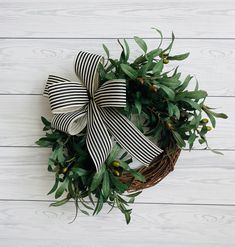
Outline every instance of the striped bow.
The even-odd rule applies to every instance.
[[[86,144],[89,152],[93,160],[97,171],[104,162],[111,151],[112,147],[112,142],[110,134],[114,137],[117,142],[131,155],[144,164],[149,164],[155,156],[161,153],[162,150],[145,137],[127,118],[118,112],[115,108],[120,107],[125,107],[126,103],[126,81],[123,79],[108,80],[100,86],[98,75],[98,67],[99,63],[103,63],[103,58],[100,56],[80,51],[77,56],[75,62],[75,72],[80,81],[74,82],[58,76],[50,75],[47,81],[43,96],[48,96],[53,115],[52,124],[54,128],[72,135],[77,135],[87,126]]]

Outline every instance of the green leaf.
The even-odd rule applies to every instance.
[[[64,199],[50,204],[50,206],[55,206],[53,207],[61,206],[68,202],[69,200],[69,198],[64,198]]]
[[[58,160],[58,161],[60,164],[64,163],[65,159],[64,154],[64,150],[63,146],[58,146],[53,152],[52,157],[57,160]]]
[[[168,112],[169,116],[173,116],[174,114],[174,105],[172,103],[168,102]]]
[[[120,63],[126,62],[126,56],[124,47],[121,42],[119,38],[118,41],[118,42],[122,49],[122,50],[120,57],[119,61],[120,59]]]
[[[73,167],[72,170],[74,172],[79,176],[86,176],[89,172],[86,170],[80,167]]]
[[[173,116],[174,115],[178,120],[180,117],[180,111],[177,105],[172,104],[174,103],[168,102],[168,110],[169,116]]]
[[[55,199],[56,199],[62,196],[65,190],[65,183],[62,183],[58,189],[56,191],[55,195]]]
[[[90,193],[88,193],[88,197],[93,206],[95,206],[95,203],[92,197],[92,194]]]
[[[104,198],[107,198],[109,196],[110,190],[110,186],[109,175],[108,171],[105,171],[104,174],[102,185],[102,191]]]
[[[128,61],[130,53],[129,45],[128,44],[125,38],[124,40],[125,47],[126,55],[126,61]]]
[[[190,125],[197,126],[199,125],[201,118],[201,114],[196,115],[196,113],[191,121],[190,120]]]
[[[212,109],[210,107],[203,105],[202,108],[205,112],[209,118],[213,127],[215,128],[216,122],[215,116],[217,118],[221,118],[226,119],[229,117],[226,114],[222,113],[217,113],[210,110],[208,109]]]
[[[148,57],[152,59],[155,58],[155,57],[160,55],[162,51],[162,49],[158,48],[156,49],[155,49],[147,53],[146,55],[147,59]]]
[[[145,41],[141,38],[137,36],[134,36],[134,39],[135,41],[139,46],[146,54],[147,51],[147,45]]]
[[[179,86],[179,92],[181,92],[185,90],[185,87],[186,89],[189,83],[193,77],[190,75],[188,75],[185,79],[183,83]]]
[[[142,182],[146,182],[146,180],[144,176],[140,173],[133,169],[130,169],[129,172],[135,179],[141,181]]]
[[[196,80],[196,84],[194,90],[194,91],[198,91],[199,87],[199,84],[197,78]]]
[[[116,143],[115,144],[113,147],[111,152],[108,157],[106,161],[106,165],[107,163],[109,165],[114,159],[115,161],[115,159],[118,154],[120,150],[120,146]]]
[[[104,50],[106,54],[108,59],[109,59],[110,55],[109,51],[106,45],[104,44],[102,45]]]
[[[47,195],[51,194],[56,191],[57,187],[58,187],[59,181],[58,177],[56,177],[54,185],[51,190],[47,193]]]
[[[123,183],[116,177],[111,173],[110,172],[110,177],[111,181],[116,188],[122,193],[123,193],[128,189],[128,185]]]
[[[208,132],[207,127],[205,126],[203,126],[200,132],[200,135],[203,136]]]
[[[122,71],[132,79],[136,79],[138,76],[138,72],[130,66],[127,64],[122,64],[120,65],[122,70]]]
[[[83,198],[80,198],[80,201],[82,205],[86,208],[90,210],[94,210],[94,208],[88,205],[89,202],[84,201]]]
[[[124,211],[125,219],[127,224],[129,224],[131,219],[131,216],[130,215],[131,211]]]
[[[35,143],[40,146],[43,147],[47,147],[51,146],[51,142],[45,137],[40,138],[38,141],[35,142]]]
[[[190,150],[191,149],[192,149],[193,144],[195,140],[197,137],[195,133],[192,133],[189,138],[188,141]]]
[[[178,77],[179,75],[180,74],[176,74],[172,77],[165,77],[157,80],[160,82],[160,83],[164,85],[173,89],[176,89],[181,83],[181,82]]]
[[[185,95],[187,98],[196,99],[201,99],[207,97],[207,95],[208,95],[206,91],[202,90],[197,90],[199,91],[187,91],[186,90]]]
[[[201,110],[201,108],[197,103],[190,99],[181,99],[181,101],[188,103],[191,107],[197,110]]]
[[[106,76],[106,72],[103,64],[101,63],[99,63],[98,66],[99,75],[103,80]]]
[[[162,90],[166,93],[170,100],[174,100],[175,96],[175,92],[170,88],[164,85],[159,85]]]
[[[185,91],[178,94],[177,93],[176,100],[177,101],[181,100],[185,98],[199,100],[199,99],[203,99],[207,97],[207,92],[203,90],[200,90],[196,91]]]
[[[41,120],[45,126],[46,126],[50,127],[51,125],[51,124],[45,117],[41,116]]]
[[[215,128],[216,122],[215,117],[213,115],[209,114],[207,114],[211,122],[213,128]]]
[[[179,118],[180,120],[180,111],[177,105],[174,105],[174,114],[178,120]]]
[[[91,186],[90,187],[90,191],[93,191],[100,185],[103,178],[104,173],[105,169],[105,165],[103,164],[98,172],[96,172],[92,180]]]
[[[120,168],[121,166],[124,170],[129,171],[130,170],[130,166],[129,168],[128,162],[127,164],[125,161],[120,160],[119,163],[120,161]]]
[[[201,145],[202,144],[206,142],[205,139],[201,138],[203,139],[199,139],[198,141]]]
[[[89,216],[89,214],[86,210],[80,209],[81,212],[86,215]]]
[[[128,152],[126,150],[120,157],[119,159],[122,160],[128,155]]]
[[[223,113],[218,113],[214,112],[212,113],[214,117],[215,116],[217,118],[227,119],[229,117],[227,115]]]
[[[172,133],[176,141],[180,148],[181,147],[182,148],[183,146],[184,148],[186,144],[185,141],[184,141],[179,133],[175,131],[172,131]]]
[[[139,70],[138,73],[141,77],[145,75],[149,70],[151,70],[154,65],[153,61],[151,60],[153,59],[148,58],[147,61],[148,62],[143,65],[142,66]]]
[[[135,106],[137,110],[139,115],[141,114],[142,110],[141,94],[140,92],[137,92],[136,95],[135,102]]]
[[[159,62],[158,61],[154,67],[153,66],[152,72],[155,74],[160,74],[162,72],[164,65],[163,66],[163,62],[161,59]]]
[[[166,53],[164,52],[169,51],[170,52],[172,48],[175,38],[173,31],[172,34],[171,41],[167,48],[162,51],[162,53]]]
[[[52,133],[46,133],[46,137],[48,140],[49,141],[55,142],[56,141],[60,138],[61,138],[61,136],[58,132],[54,132]]]
[[[138,114],[141,114],[142,110],[142,105],[140,100],[139,99],[135,99],[135,106],[138,112]]]
[[[153,29],[159,33],[160,37],[160,42],[158,46],[158,49],[162,44],[163,40],[163,36],[161,31],[158,29],[154,27],[151,28]]]
[[[100,193],[98,200],[96,204],[95,211],[94,209],[93,215],[98,214],[101,210],[103,206],[104,202],[102,194]]]
[[[170,60],[183,60],[187,58],[188,57],[190,53],[186,53],[182,54],[173,56],[168,56],[167,59]]]
[[[214,116],[209,112],[206,112],[207,116],[208,116],[213,127],[214,129],[216,125],[216,120]]]
[[[223,155],[225,155],[223,153],[217,150],[213,149],[208,146],[207,148],[211,151],[216,154]]]
[[[130,193],[125,196],[129,197],[135,197],[142,193],[142,191],[137,191],[139,192]]]
[[[68,189],[69,195],[73,198],[77,197],[76,196],[74,185],[72,180],[70,179],[68,183]]]
[[[134,203],[135,201],[135,197],[130,197],[130,200],[129,198],[128,203]]]

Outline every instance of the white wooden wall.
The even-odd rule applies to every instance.
[[[50,247],[59,246],[67,247],[74,246],[89,247],[98,246],[195,247],[235,247],[235,116],[234,112],[235,102],[235,0],[124,0],[70,0],[0,0],[0,182],[0,247]],[[101,43],[106,43],[112,50],[112,56],[118,54],[119,50],[115,38],[122,37],[131,38],[134,34],[147,38],[151,48],[157,44],[156,35],[151,29],[152,25],[162,30],[168,39],[172,29],[178,38],[175,43],[175,52],[191,51],[191,57],[180,66],[182,71],[196,75],[202,89],[208,90],[210,97],[207,101],[229,115],[229,120],[218,121],[218,129],[210,134],[210,143],[212,147],[224,151],[224,156],[218,156],[198,146],[191,152],[183,152],[175,171],[157,186],[145,191],[134,206],[132,223],[127,227],[120,212],[115,210],[110,214],[104,213],[96,217],[79,216],[75,224],[67,224],[74,217],[74,208],[72,203],[60,208],[48,208],[49,204],[54,198],[45,196],[53,182],[53,176],[47,172],[47,161],[49,150],[34,146],[34,141],[42,135],[40,119],[41,114],[50,117],[47,100],[43,99],[41,95],[48,73],[53,73],[74,79],[72,64],[74,56],[79,49],[102,53]],[[139,51],[130,40],[135,54]]]

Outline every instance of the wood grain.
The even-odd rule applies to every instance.
[[[44,97],[36,95],[2,95],[0,98],[0,106],[1,104],[0,113],[1,118],[0,125],[0,146],[33,146],[36,140],[43,135],[42,128],[43,127],[41,123],[40,116],[45,116],[51,118],[49,107],[48,99]],[[208,135],[210,146],[215,149],[235,149],[235,145],[234,141],[235,137],[235,132],[233,130],[235,122],[234,108],[235,102],[235,98],[231,97],[219,98],[213,97],[207,99],[207,104],[214,107],[218,107],[218,111],[226,112],[229,116],[229,120],[218,119],[216,131],[211,131]],[[199,144],[196,148],[202,148]]]
[[[134,205],[132,216],[133,220],[131,224],[127,226],[119,212],[116,209],[107,215],[107,207],[100,216],[89,217],[79,214],[76,222],[72,224],[68,224],[74,217],[74,204],[67,204],[63,209],[59,208],[48,208],[48,203],[42,202],[0,202],[0,241],[2,246],[22,246],[26,247],[31,246],[37,247],[42,246],[46,247],[53,246],[81,246],[85,247],[96,246],[143,246],[154,247],[157,245],[167,247],[175,246],[179,247],[198,246],[206,247],[211,246],[219,247],[224,246],[232,247],[235,243],[234,233],[235,221],[235,212],[234,207],[193,206],[169,205],[142,205],[138,204]]]
[[[137,198],[137,202],[146,203],[164,203],[223,204],[235,204],[235,197],[234,193],[235,181],[235,169],[234,165],[235,155],[235,151],[224,151],[224,156],[216,155],[209,151],[183,151],[174,172],[168,175],[161,183],[154,187],[146,190]],[[53,196],[45,196],[54,183],[54,178],[53,174],[47,171],[47,162],[50,150],[45,148],[2,148],[0,150],[0,171],[0,200],[54,200]]]
[[[66,1],[64,0],[48,2],[42,1],[0,1],[1,5],[1,17],[0,28],[2,37],[71,37],[89,37],[93,38],[116,37],[132,37],[133,34],[140,35],[147,37],[153,37],[154,35],[150,28],[156,26],[170,36],[169,30],[172,29],[181,38],[187,37],[200,38],[235,38],[235,31],[232,24],[235,20],[234,12],[235,8],[232,0],[222,1],[215,0],[213,1],[178,1],[174,0],[169,1],[163,0],[158,1],[150,0],[143,1],[139,0],[132,0],[121,2],[116,0],[112,1],[103,0],[75,1]]]
[[[110,48],[112,57],[119,57],[120,49],[116,40],[106,40],[108,39],[96,40],[83,39],[81,40],[0,40],[0,82],[0,94],[38,94],[42,92],[44,84],[48,74],[56,74],[76,80],[73,69],[73,62],[78,50],[85,50],[99,54],[104,54],[102,47],[103,42]],[[186,61],[172,63],[166,67],[166,70],[171,68],[175,65],[180,65],[180,70],[184,76],[187,74],[195,75],[199,82],[201,88],[207,90],[210,96],[235,96],[235,85],[232,78],[235,78],[235,70],[232,68],[235,63],[235,40],[176,40],[171,54],[178,54],[190,51],[191,55]],[[140,50],[132,40],[127,40],[130,44],[133,58],[140,54]],[[156,48],[159,40],[147,40],[150,49]],[[165,47],[169,42],[169,40],[165,40]],[[192,82],[192,89],[196,82]]]

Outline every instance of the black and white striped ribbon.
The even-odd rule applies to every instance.
[[[77,56],[75,62],[75,72],[80,81],[73,82],[59,76],[50,75],[46,84],[44,95],[48,97],[53,115],[52,126],[57,129],[72,135],[77,135],[87,126],[87,130],[86,143],[90,154],[98,171],[107,158],[112,148],[111,134],[119,144],[131,155],[144,164],[148,164],[158,155],[163,151],[153,143],[140,132],[131,121],[117,111],[115,108],[126,106],[126,81],[123,79],[109,80],[99,86],[98,67],[99,63],[103,63],[103,58],[97,55],[80,51]]]

